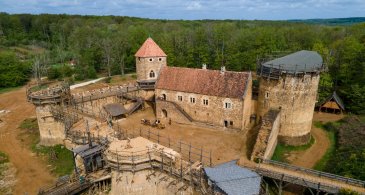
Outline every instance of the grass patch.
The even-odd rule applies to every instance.
[[[38,85],[34,86],[31,88],[30,87],[30,91],[34,91],[33,92],[41,90],[46,89],[50,86],[46,84],[41,85],[43,84],[39,85],[38,87]]]
[[[321,159],[317,162],[313,168],[313,169],[323,171],[327,163],[330,159],[331,157],[334,153],[336,149],[336,136],[334,131],[326,131],[326,133],[330,141],[330,145],[326,152]]]
[[[15,87],[3,88],[0,88],[0,94],[5,93],[16,90],[21,88],[23,86],[19,86]]]
[[[38,129],[38,127],[37,118],[27,118],[29,119],[25,119],[20,125],[19,128],[24,130],[33,131],[37,131]]]
[[[73,162],[73,157],[72,152],[62,145],[50,146],[43,146],[35,145],[37,146],[33,146],[32,150],[37,153],[37,155],[45,156],[47,159],[52,168],[51,171],[52,173],[58,176],[68,175],[69,174],[73,171],[74,167]]]
[[[40,138],[38,127],[38,123],[36,118],[27,118],[20,124],[19,128],[23,130],[19,135],[19,139],[26,145],[30,147],[31,150],[39,156],[51,166],[51,172],[57,176],[61,176],[69,174],[72,172],[74,167],[73,162],[73,157],[72,152],[62,145],[50,146],[42,146],[38,145]]]
[[[7,169],[7,167],[5,163],[8,163],[9,162],[9,158],[8,155],[3,152],[0,151],[0,181],[2,176],[3,176],[3,172]],[[1,193],[1,189],[0,187],[0,191]]]
[[[9,162],[9,158],[8,155],[3,152],[0,151],[0,164],[3,164]]]
[[[309,143],[305,144],[306,145],[296,146],[291,146],[283,144],[277,144],[275,151],[271,159],[276,161],[287,162],[289,162],[288,161],[285,156],[287,154],[288,154],[293,151],[303,151],[308,149],[314,144],[315,140],[312,135]]]

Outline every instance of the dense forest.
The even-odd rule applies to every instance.
[[[365,138],[365,117],[351,116],[351,115],[338,122],[330,122],[325,124],[324,127],[327,131],[331,131],[335,133],[336,137],[335,150],[331,153],[329,158],[325,164],[323,168],[324,171],[333,173],[344,176],[362,180],[365,181],[365,142],[363,141]]]
[[[323,99],[335,89],[343,99],[348,111],[360,114],[365,112],[365,47],[365,23],[341,26],[282,21],[209,20],[188,21],[180,20],[158,20],[113,16],[50,15],[49,14],[35,15],[24,14],[12,15],[0,12],[0,87],[8,87],[22,84],[26,81],[25,77],[32,75],[37,78],[47,76],[52,79],[60,79],[73,76],[74,79],[79,80],[96,77],[97,74],[102,73],[107,75],[122,74],[135,71],[134,54],[147,37],[152,37],[168,55],[168,64],[172,66],[199,67],[205,62],[212,69],[217,69],[223,64],[230,70],[240,71],[247,70],[255,71],[257,59],[269,55],[292,52],[305,49],[318,51],[323,57],[328,68],[327,72],[322,74],[319,97]],[[69,66],[70,61],[76,62],[74,66]]]

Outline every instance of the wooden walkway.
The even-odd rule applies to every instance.
[[[336,175],[305,168],[295,166],[284,163],[279,162],[270,160],[263,160],[263,162],[258,164],[254,169],[259,173],[265,177],[267,177],[281,181],[285,182],[299,185],[319,191],[330,193],[338,193],[342,189],[349,189],[353,191],[357,192],[361,194],[365,194],[365,182],[360,180],[343,177]]]

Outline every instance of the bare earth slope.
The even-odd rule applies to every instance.
[[[30,194],[36,194],[41,186],[51,184],[54,180],[54,178],[47,169],[47,165],[39,159],[27,148],[22,146],[22,142],[16,138],[20,131],[18,127],[23,120],[30,117],[35,116],[35,111],[34,106],[27,102],[26,103],[25,91],[25,87],[4,94],[0,94],[0,110],[6,109],[11,112],[1,116],[3,123],[0,127],[0,150],[3,151],[9,155],[10,159],[17,171],[17,182],[14,190],[14,194],[23,194],[26,192]]]

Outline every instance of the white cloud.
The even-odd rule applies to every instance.
[[[198,10],[202,9],[202,6],[200,2],[194,1],[192,2],[190,2],[186,8],[188,10]]]
[[[100,15],[121,15],[152,18],[171,19],[273,19],[271,20],[280,19],[324,18],[337,17],[365,16],[365,0],[172,0],[78,0],[0,0],[0,12],[19,13],[58,13]]]

